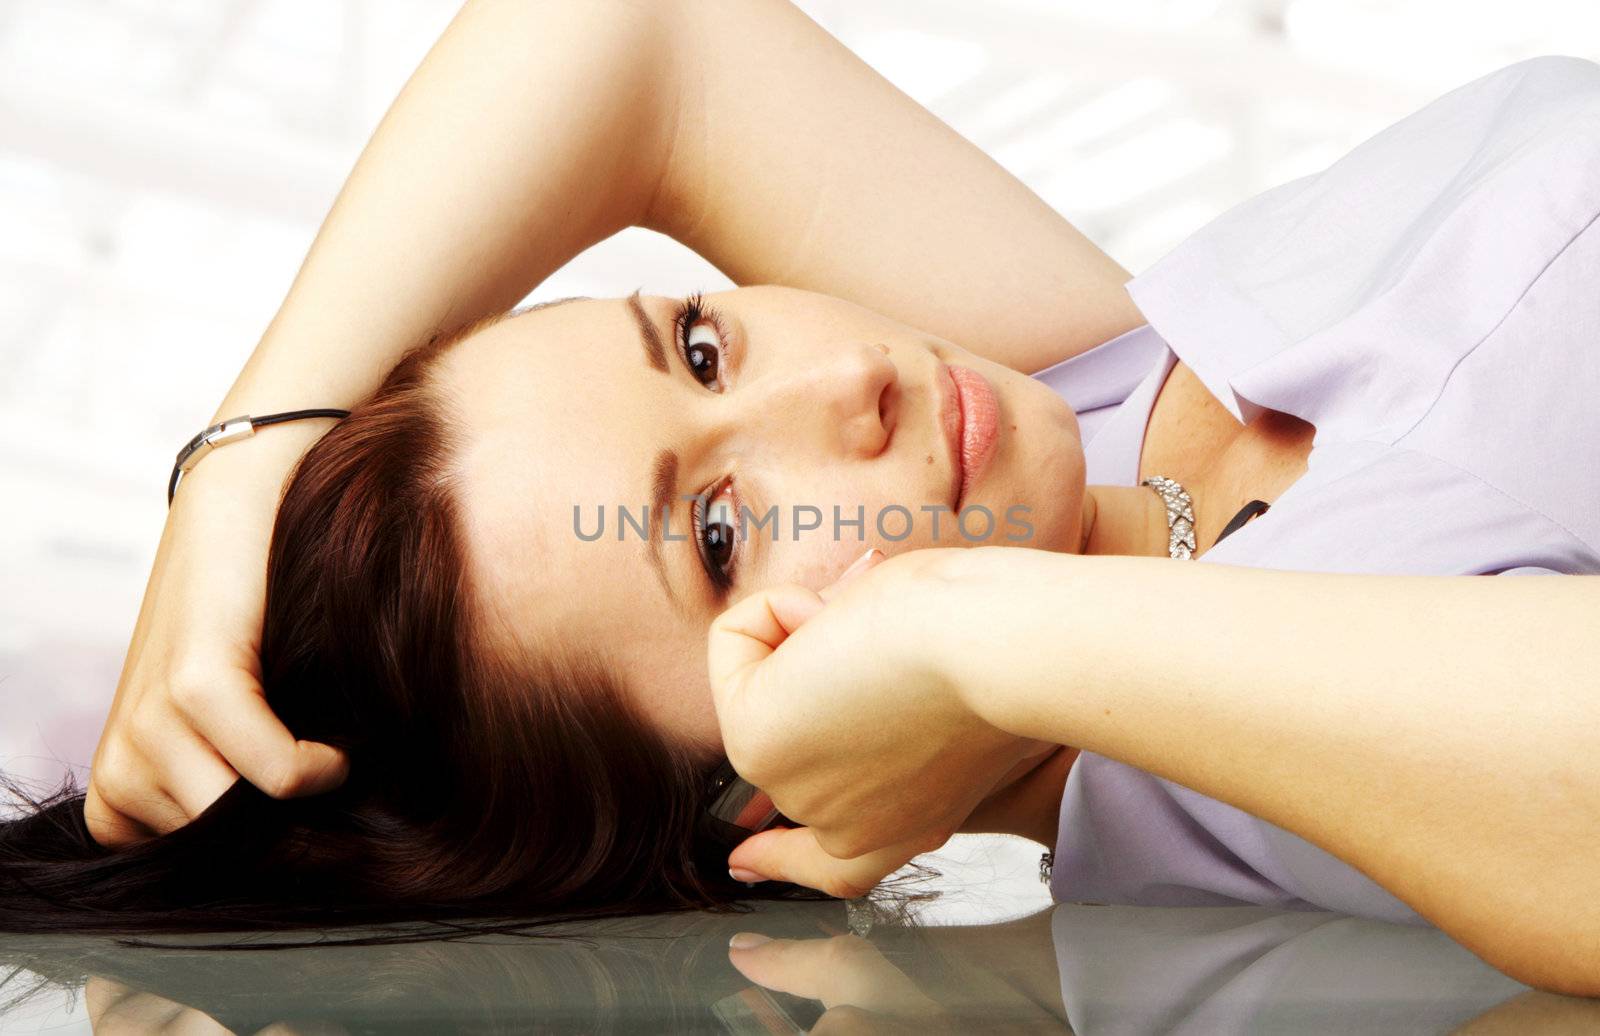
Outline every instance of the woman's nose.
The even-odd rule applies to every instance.
[[[884,344],[853,342],[827,348],[813,361],[805,363],[788,394],[787,402],[800,422],[810,425],[838,454],[847,457],[872,457],[884,451],[895,423],[899,390],[897,369]]]

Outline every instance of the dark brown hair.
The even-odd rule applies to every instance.
[[[538,659],[506,649],[474,594],[453,464],[458,437],[432,373],[440,357],[477,328],[414,349],[393,369],[377,392],[309,449],[286,485],[269,554],[261,662],[267,701],[296,737],[335,744],[350,754],[350,777],[337,791],[304,799],[274,801],[241,780],[192,823],[162,838],[113,852],[96,846],[83,826],[81,797],[70,786],[0,828],[0,930],[132,932],[292,927],[419,918],[562,919],[711,906],[738,898],[805,895],[807,891],[770,883],[751,890],[727,876],[726,849],[696,834],[707,763],[645,724],[600,666],[577,650]]]

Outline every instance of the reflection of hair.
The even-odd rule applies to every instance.
[[[435,941],[333,952],[321,947],[267,953],[180,953],[128,949],[100,940],[22,937],[0,938],[0,1019],[70,997],[94,977],[203,1012],[234,1033],[254,1033],[275,1022],[319,1031],[384,1032],[410,1021],[412,1029],[487,1032],[569,1031],[702,1031],[715,1024],[711,1004],[750,985],[728,962],[728,937],[741,930],[757,929],[773,937],[817,938],[837,931],[845,919],[841,903],[808,903],[742,916],[682,916],[665,925],[658,919],[620,919],[544,929],[551,938]],[[252,937],[257,948],[285,937]]]
[[[27,817],[0,825],[0,931],[132,931],[297,926],[410,917],[583,917],[699,906],[800,892],[782,884],[746,889],[726,873],[725,850],[695,837],[705,774],[686,748],[669,743],[632,711],[614,683],[575,650],[547,658],[516,657],[489,643],[464,548],[452,462],[456,439],[431,373],[439,356],[476,329],[414,349],[394,368],[375,395],[318,441],[297,466],[281,500],[269,554],[261,660],[266,700],[295,736],[344,747],[352,763],[346,785],[326,795],[278,802],[240,780],[201,816],[169,836],[114,852],[97,848],[83,825],[81,796],[62,793]]]

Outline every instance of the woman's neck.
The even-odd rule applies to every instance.
[[[1188,366],[1179,361],[1170,368],[1152,404],[1141,445],[1137,479],[1157,474],[1176,480],[1190,496],[1198,520],[1196,555],[1210,543],[1202,533],[1217,534],[1227,516],[1217,515],[1239,491],[1239,472],[1231,472],[1226,459],[1246,429],[1211,393]],[[1079,553],[1168,557],[1169,534],[1163,498],[1146,486],[1093,485],[1086,487]]]
[[[1097,485],[1086,487],[1084,498],[1083,533],[1076,553],[1083,554],[1154,556],[1167,558],[1169,537],[1165,506],[1161,497],[1147,486],[1131,487]],[[1199,486],[1179,479],[1180,483],[1190,494],[1197,514],[1202,508]]]
[[[1010,834],[1028,838],[1047,846],[1053,846],[1056,839],[1060,806],[1068,773],[1080,750],[1067,746],[1047,746],[1037,755],[1025,760],[1012,770],[980,804],[961,826],[963,832]]]

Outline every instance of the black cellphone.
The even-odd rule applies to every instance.
[[[713,773],[707,786],[702,824],[708,834],[731,849],[750,835],[769,828],[783,818],[769,796],[739,776],[730,763],[724,761]]]

